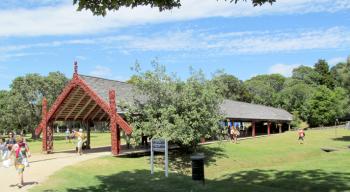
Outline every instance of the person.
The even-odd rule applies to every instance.
[[[83,133],[83,129],[79,129],[79,131],[76,131],[74,135],[75,137],[75,139],[76,137],[78,141],[77,144],[77,153],[78,155],[82,155],[83,154],[82,149],[83,144],[85,141],[85,134]]]
[[[4,160],[3,155],[5,151],[6,146],[5,141],[5,139],[0,136],[0,161]]]
[[[23,187],[24,183],[23,175],[25,167],[27,167],[29,166],[27,157],[28,158],[31,156],[28,145],[25,143],[22,136],[18,136],[16,139],[16,144],[13,145],[12,151],[15,157],[15,167],[19,177],[19,182],[18,186],[19,188]]]
[[[67,128],[67,130],[65,132],[65,139],[67,143],[67,139],[68,140],[70,144],[71,141],[70,140],[70,133],[71,135],[69,128]]]
[[[237,127],[232,126],[231,131],[231,136],[234,143],[237,144],[237,138],[239,134],[239,132],[237,128]]]
[[[299,129],[298,132],[299,139],[298,137],[299,144],[303,144],[305,135],[305,133],[303,129]]]
[[[7,160],[9,156],[13,146],[14,145],[16,144],[16,140],[14,136],[14,132],[9,132],[8,137],[10,137],[6,140],[5,145],[3,156],[4,161],[6,158]]]

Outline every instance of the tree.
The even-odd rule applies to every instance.
[[[193,149],[200,142],[200,138],[208,138],[219,131],[219,122],[222,118],[219,112],[219,105],[222,101],[221,97],[216,92],[215,88],[210,81],[206,80],[202,72],[192,72],[191,76],[185,81],[181,81],[178,77],[167,75],[165,67],[153,61],[154,70],[145,72],[137,71],[137,76],[139,80],[135,84],[138,95],[143,95],[146,100],[134,102],[134,106],[127,106],[128,109],[127,118],[134,128],[133,133],[133,137],[140,138],[143,134],[154,138],[161,137],[166,138],[178,144],[183,148],[189,150]]]
[[[241,101],[250,102],[252,98],[248,91],[243,82],[234,76],[223,72],[220,72],[215,75],[211,81],[212,81],[213,85],[215,85],[217,89],[217,93],[223,96],[223,98],[228,99]]]
[[[42,98],[45,96],[47,99],[50,106],[62,90],[68,81],[66,77],[62,73],[58,72],[49,73],[48,77],[41,76],[38,74],[28,74],[22,77],[15,78],[10,86],[11,89],[8,94],[9,102],[7,103],[7,107],[10,114],[12,114],[11,119],[11,127],[8,129],[15,130],[24,130],[27,132],[31,132],[33,138],[35,137],[34,128],[39,124],[41,117]]]
[[[314,66],[315,71],[319,74],[318,77],[318,84],[320,85],[324,85],[331,89],[334,87],[334,82],[330,72],[328,63],[324,60],[320,59]]]
[[[350,56],[349,56],[346,63],[339,63],[333,67],[331,69],[331,75],[334,80],[335,85],[338,86],[342,87],[349,91],[350,93]]]
[[[302,81],[294,80],[295,79],[291,79],[285,84],[285,88],[278,93],[277,100],[278,105],[284,109],[290,112],[295,112],[294,116],[295,115],[297,115],[304,120],[307,120],[307,110],[305,106],[305,102],[310,98],[315,90],[315,87],[307,84]]]
[[[252,78],[244,82],[245,85],[249,92],[252,96],[252,101],[255,103],[272,106],[277,106],[276,100],[277,94],[277,93],[283,89],[284,84],[286,80],[286,78],[281,75],[277,74],[273,74],[269,75],[259,75]]]
[[[295,79],[300,80],[307,84],[312,85],[318,85],[319,80],[320,78],[320,74],[315,71],[312,67],[304,66],[300,66],[300,67],[293,69],[292,78]]]
[[[95,15],[100,15],[105,16],[107,13],[107,11],[115,10],[116,11],[120,9],[122,7],[129,7],[133,8],[139,6],[148,6],[155,7],[159,9],[159,11],[170,10],[174,8],[178,8],[181,7],[181,0],[139,0],[135,1],[127,0],[73,0],[73,5],[77,4],[78,6],[78,11],[84,10],[89,10]],[[260,6],[266,3],[270,3],[271,4],[275,2],[277,0],[251,0],[253,5],[256,6]],[[236,3],[240,0],[224,0]],[[244,0],[242,1],[246,1],[248,0]]]
[[[333,91],[325,86],[323,85],[318,87],[312,96],[306,101],[306,105],[308,112],[308,123],[312,126],[328,125],[332,125],[337,117],[341,117],[349,111],[349,99],[346,92],[343,88],[337,88]]]

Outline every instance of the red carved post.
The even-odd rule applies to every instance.
[[[53,125],[52,123],[48,123],[47,130],[47,140],[46,138],[47,146],[47,153],[52,153],[53,151],[53,134],[54,130]]]
[[[267,127],[267,134],[270,135],[270,132],[271,122],[268,122]]]
[[[116,105],[115,96],[115,92],[114,90],[110,90],[109,92],[110,112],[110,125],[111,137],[112,153],[113,155],[117,155],[119,154],[118,145],[117,130],[116,113]]]
[[[47,101],[45,97],[44,97],[42,101],[42,128],[43,132],[42,139],[42,151],[45,152],[47,151]]]
[[[256,133],[255,135],[255,127],[256,129],[255,125],[255,121],[253,121],[252,124],[252,137],[255,137]]]

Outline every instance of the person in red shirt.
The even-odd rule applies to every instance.
[[[298,136],[299,136],[298,140],[300,144],[303,144],[305,135],[305,133],[303,129],[299,129],[298,132]]]

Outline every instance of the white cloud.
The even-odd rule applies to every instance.
[[[336,65],[337,64],[341,62],[346,62],[346,59],[348,58],[344,57],[336,57],[332,58],[328,60],[327,61],[330,66]]]
[[[100,17],[94,16],[88,11],[77,12],[75,7],[71,5],[71,0],[67,4],[42,7],[27,9],[22,8],[12,9],[8,9],[0,11],[0,36],[27,36],[58,35],[90,34],[128,26],[167,22],[189,20],[214,17],[242,17],[279,14],[279,15],[292,14],[299,14],[319,12],[334,12],[350,9],[350,1],[346,0],[318,0],[316,4],[314,0],[284,0],[278,1],[271,6],[267,4],[260,7],[252,7],[251,2],[241,2],[237,4],[231,3],[227,1],[203,0],[183,0],[183,6],[179,9],[174,9],[170,11],[159,12],[157,8],[143,7],[138,7],[133,9],[123,8],[116,12],[111,12],[105,17]]]
[[[293,69],[294,69],[300,66],[300,64],[276,64],[270,67],[268,72],[271,74],[280,74],[287,77],[290,77],[292,74]]]
[[[106,78],[110,78],[112,75],[112,70],[108,67],[103,66],[99,65],[97,65],[89,74],[92,76],[102,77]]]
[[[27,50],[58,47],[68,45],[72,46],[77,45],[94,45],[95,49],[103,49],[109,52],[119,51],[124,54],[131,54],[136,51],[161,51],[197,54],[201,54],[207,56],[234,55],[245,54],[261,54],[281,52],[290,52],[320,49],[318,50],[329,49],[350,49],[350,31],[348,28],[336,27],[326,29],[308,30],[309,29],[282,31],[254,31],[228,32],[216,34],[209,31],[202,32],[201,30],[173,31],[159,33],[147,34],[147,36],[129,35],[119,35],[95,38],[93,39],[76,39],[37,43],[31,44],[22,44],[6,46],[0,46],[0,55]]]

